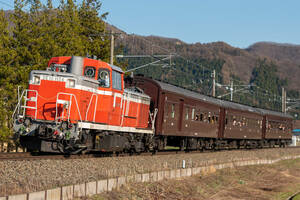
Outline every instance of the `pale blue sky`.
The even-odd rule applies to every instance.
[[[106,0],[102,0],[103,4],[103,11],[109,12],[108,21],[127,32],[142,35],[155,35],[180,39],[188,43],[193,43],[198,42],[205,43],[217,41],[224,41],[234,46],[244,48],[258,41],[268,41],[284,43],[300,44],[300,0],[201,0]]]
[[[126,32],[142,35],[154,35],[166,37],[177,38],[188,43],[194,43],[198,42],[205,43],[217,41],[223,41],[233,46],[244,48],[258,41],[269,41],[283,43],[300,44],[300,0],[102,0],[103,4],[103,11],[109,12],[108,18],[108,22],[122,29]],[[13,0],[0,0],[0,8],[7,9],[12,8],[4,4],[13,5]],[[60,0],[54,0],[57,4]]]

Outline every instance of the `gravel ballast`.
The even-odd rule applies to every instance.
[[[234,161],[264,159],[275,159],[285,156],[300,155],[300,148],[277,148],[277,149],[243,150],[227,151],[203,153],[163,155],[147,156],[117,157],[89,158],[81,159],[44,160],[22,161],[0,161],[0,196],[4,196],[12,194],[37,191],[53,188],[66,185],[75,184],[98,180],[110,177],[126,176],[134,174],[154,171],[158,171],[171,169],[182,168],[183,159],[185,162],[185,167],[195,167],[221,163],[226,163]]]

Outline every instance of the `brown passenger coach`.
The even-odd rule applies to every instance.
[[[208,149],[229,148],[274,146],[275,145],[284,146],[291,143],[292,117],[286,114],[252,107],[222,100],[204,95],[166,83],[141,76],[125,79],[128,86],[139,88],[151,97],[150,112],[153,113],[157,108],[157,114],[155,122],[155,133],[159,151],[167,146],[177,146],[183,149]]]

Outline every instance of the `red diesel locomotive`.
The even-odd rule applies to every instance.
[[[252,147],[277,146],[285,146],[291,142],[292,117],[286,114],[252,107],[229,102],[199,94],[188,90],[155,80],[139,76],[124,80],[124,72],[119,67],[94,59],[75,56],[71,57],[55,57],[49,61],[47,70],[43,71],[34,70],[30,74],[29,87],[21,95],[13,115],[14,121],[14,131],[19,138],[21,145],[31,151],[66,153],[77,153],[91,151],[114,152],[137,152],[162,150],[167,146],[176,146],[183,150]]]
[[[143,151],[145,147],[150,148],[147,142],[153,135],[154,131],[148,128],[150,97],[141,91],[134,88],[130,88],[124,89],[123,72],[120,68],[98,60],[75,56],[71,57],[55,57],[50,60],[46,71],[33,70],[30,74],[29,87],[22,94],[14,113],[14,130],[20,137],[21,145],[25,147],[30,151],[38,150],[44,152],[48,152],[77,153],[84,150],[98,149],[104,151],[121,151],[125,150]]]

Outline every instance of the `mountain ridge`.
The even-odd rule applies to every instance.
[[[232,76],[236,76],[245,83],[249,82],[253,68],[256,66],[257,60],[263,59],[278,66],[278,74],[280,78],[289,80],[288,89],[300,90],[300,64],[300,45],[284,43],[280,43],[265,41],[257,42],[246,48],[242,48],[234,47],[222,41],[207,43],[202,43],[198,42],[194,43],[187,43],[176,38],[171,38],[151,35],[149,36],[144,36],[132,34],[128,34],[122,30],[126,35],[119,38],[116,42],[117,46],[122,46],[125,48],[124,53],[129,55],[144,54],[161,54],[172,53],[181,55],[189,59],[209,59],[207,60],[220,59],[225,61],[222,70],[222,74],[225,82],[228,82]],[[114,32],[122,31],[113,26]],[[108,29],[111,30],[112,25],[108,25]]]

